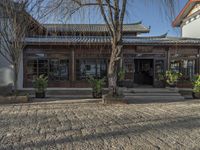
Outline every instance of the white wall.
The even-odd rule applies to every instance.
[[[14,85],[13,84],[13,68],[11,64],[0,54],[0,86],[6,86],[10,84]],[[18,89],[22,89],[23,87],[23,55],[21,55],[21,61],[19,70],[18,81]],[[5,21],[5,18],[2,18],[1,15],[1,10],[0,12],[0,30],[2,30],[4,24],[3,21]],[[5,44],[1,41],[1,37],[0,39],[0,43],[1,44]],[[4,48],[0,45],[1,50],[2,51],[3,49]]]
[[[4,60],[6,59],[0,55],[0,86],[6,86],[10,84],[13,84],[13,77],[12,66],[6,61],[8,60]]]
[[[13,84],[13,69],[12,65],[8,63],[8,62],[4,57],[0,55],[0,86],[6,86],[10,84],[14,85]],[[23,87],[23,56],[22,54],[21,59],[22,57],[19,70],[18,79],[18,81],[17,86],[18,84],[18,89],[22,89]]]
[[[187,37],[196,38],[200,38],[200,18],[197,19],[188,23],[182,27],[182,37]]]

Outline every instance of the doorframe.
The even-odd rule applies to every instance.
[[[152,86],[156,85],[155,84],[155,60],[158,60],[153,57],[134,57],[133,60],[133,64],[134,70],[133,77],[134,75],[135,73],[135,60],[152,60],[153,64],[153,82]],[[135,79],[134,81],[135,77],[134,76],[133,78],[133,83],[135,83]],[[165,63],[165,62],[164,61],[164,63]]]

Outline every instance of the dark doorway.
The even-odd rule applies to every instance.
[[[144,85],[153,85],[154,74],[153,59],[135,59],[134,61],[135,69],[134,76],[134,80],[135,84]]]

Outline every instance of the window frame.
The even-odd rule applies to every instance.
[[[77,81],[82,81],[87,80],[87,77],[82,77],[81,74],[82,74],[81,71],[81,62],[85,62],[84,61],[86,62],[85,65],[86,67],[87,63],[87,61],[90,62],[88,61],[93,61],[95,64],[94,63],[95,67],[95,73],[94,77],[97,78],[102,78],[107,76],[108,62],[107,58],[78,58],[80,59],[76,59],[76,66],[75,64],[76,69],[75,67],[76,72],[75,76]],[[103,65],[105,65],[105,70],[101,69],[103,68]],[[100,65],[99,67],[98,69],[98,65]],[[99,68],[99,72],[98,74],[98,70]],[[102,75],[105,74],[106,71],[106,75]],[[105,71],[104,73],[102,72]],[[89,74],[88,76],[90,76]]]

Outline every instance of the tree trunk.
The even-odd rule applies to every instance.
[[[111,58],[108,70],[108,77],[109,89],[112,93],[114,95],[118,94],[117,93],[117,74],[116,67],[116,63],[112,57]]]
[[[18,66],[16,62],[13,66],[14,68],[13,67],[14,75],[14,95],[17,96],[17,88],[18,74]]]
[[[117,91],[117,82],[118,74],[117,76],[118,72],[118,66],[120,59],[119,59],[121,55],[121,46],[116,45],[118,44],[113,43],[112,50],[112,54],[111,54],[109,66],[108,71],[108,81],[110,93],[111,91],[114,97],[115,96],[118,94]]]

